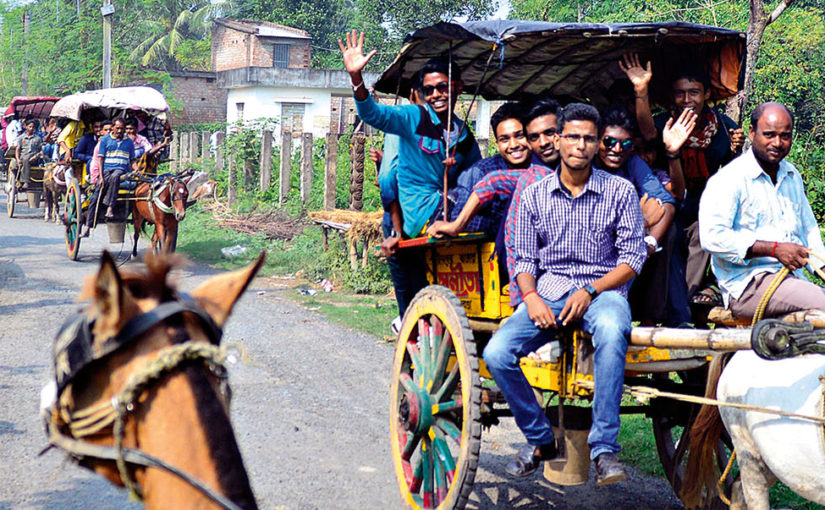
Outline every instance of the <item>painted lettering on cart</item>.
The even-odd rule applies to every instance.
[[[473,294],[480,292],[479,276],[477,271],[464,271],[463,266],[460,262],[458,263],[449,265],[449,271],[443,271],[443,267],[439,269],[438,280],[438,284],[448,287],[458,298],[467,297]]]

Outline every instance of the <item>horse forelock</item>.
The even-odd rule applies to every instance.
[[[173,269],[183,266],[186,262],[185,257],[175,254],[169,254],[165,253],[156,255],[149,251],[145,254],[144,267],[134,267],[121,270],[121,278],[134,297],[139,298],[155,297],[160,301],[171,300],[176,289],[169,280],[169,275]]]

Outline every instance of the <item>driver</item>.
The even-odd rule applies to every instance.
[[[15,142],[15,157],[16,169],[20,169],[17,177],[22,184],[27,188],[30,183],[30,171],[32,163],[36,163],[41,157],[41,151],[43,144],[42,138],[36,133],[38,121],[30,118],[25,121],[25,132],[19,136]]]

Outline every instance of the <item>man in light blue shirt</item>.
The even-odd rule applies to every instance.
[[[770,102],[759,105],[752,114],[749,135],[752,148],[726,166],[710,179],[701,199],[699,214],[700,237],[703,249],[711,253],[711,265],[723,291],[724,302],[737,317],[752,317],[761,298],[783,265],[794,271],[780,285],[769,301],[765,315],[774,316],[809,309],[825,310],[825,291],[806,279],[802,268],[813,262],[808,256],[812,252],[825,258],[825,251],[820,232],[804,190],[801,174],[794,165],[784,160],[791,149],[794,117],[789,109],[782,104]]]

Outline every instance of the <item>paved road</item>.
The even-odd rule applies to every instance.
[[[258,277],[237,307],[225,331],[225,341],[244,343],[250,355],[250,362],[232,367],[230,380],[233,388],[232,419],[254,490],[263,509],[387,509],[400,507],[389,451],[387,395],[392,349],[371,336],[330,324],[321,316],[291,303],[272,282]],[[73,509],[94,508],[136,508],[123,492],[94,475],[67,462],[56,450],[36,457],[46,441],[37,411],[40,388],[50,378],[51,345],[58,326],[77,306],[74,301],[83,278],[96,270],[99,252],[106,247],[118,255],[121,245],[109,245],[103,227],[82,243],[80,261],[71,263],[66,256],[61,228],[41,220],[40,211],[30,211],[21,203],[14,220],[0,213],[0,450],[0,510],[11,508]],[[592,482],[577,488],[558,488],[539,478],[513,483],[502,479],[504,463],[523,440],[510,419],[483,436],[481,464],[471,508],[608,508],[620,509],[679,507],[676,499],[666,482],[635,474],[629,482],[597,490]],[[190,290],[215,272],[203,265],[191,265],[177,275],[182,289]],[[0,195],[0,210],[5,211],[5,195]]]

